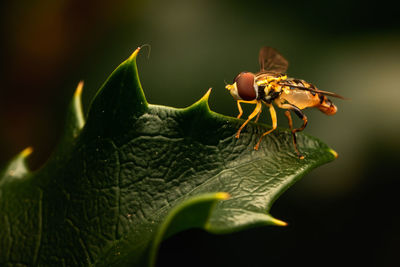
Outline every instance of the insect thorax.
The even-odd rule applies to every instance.
[[[269,104],[274,100],[279,97],[282,92],[282,87],[283,86],[279,85],[279,82],[287,79],[286,75],[272,73],[268,74],[262,74],[256,77],[256,83],[258,86],[258,99],[263,101]]]

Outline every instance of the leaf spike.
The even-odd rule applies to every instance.
[[[142,47],[143,46],[141,46],[137,48],[131,55],[128,59],[128,60],[132,60],[136,59],[137,56],[139,52]]]
[[[29,147],[25,148],[21,153],[20,151],[20,156],[25,159],[26,158],[31,154],[32,154],[33,150],[33,149],[32,147]]]
[[[205,95],[199,100],[202,101],[208,102],[209,97],[212,90],[212,88],[209,88]]]
[[[5,181],[4,178],[8,179],[19,178],[20,178],[29,173],[29,170],[26,164],[26,160],[29,155],[33,152],[33,148],[31,147],[27,147],[22,151],[15,156],[7,165],[4,170],[0,170],[0,186],[3,181]],[[5,174],[5,176],[1,177],[2,174]]]
[[[212,88],[209,88],[207,92],[204,94],[202,98],[193,104],[193,105],[206,104],[207,108],[208,106],[208,101]]]
[[[138,53],[139,53],[140,50],[144,47],[148,47],[149,49],[149,51],[147,57],[148,58],[150,57],[151,49],[151,45],[149,44],[144,44],[140,46],[131,54],[131,55],[128,60],[131,60],[136,58]]]
[[[84,84],[84,82],[82,79],[78,84],[73,97],[73,107],[75,118],[77,122],[78,129],[82,129],[85,123],[82,107],[81,97]],[[76,136],[77,134],[78,133],[73,134]]]
[[[215,194],[215,197],[220,200],[226,200],[230,198],[230,194],[225,192],[219,192]]]
[[[201,105],[205,107],[206,107],[207,110],[211,110],[209,108],[208,101],[210,94],[212,90],[212,88],[209,88],[208,90],[201,99],[194,104],[195,105]]]
[[[212,88],[208,88],[210,89],[204,94],[202,98],[201,98],[190,106],[185,109],[192,112],[193,108],[197,109],[198,111],[199,109],[201,110],[209,112],[210,110],[208,103],[208,99],[211,92]]]
[[[275,218],[271,218],[271,221],[274,225],[279,226],[286,226],[289,224],[281,220]]]
[[[80,100],[81,96],[84,83],[84,81],[82,80],[79,82],[74,94],[74,98],[79,98]]]
[[[338,153],[332,149],[327,150],[336,158],[338,158]]]

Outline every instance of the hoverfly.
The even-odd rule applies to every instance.
[[[241,72],[234,78],[233,83],[226,85],[226,88],[237,102],[239,113],[238,118],[242,117],[243,111],[241,107],[241,103],[249,103],[256,104],[254,111],[249,115],[247,120],[243,123],[236,134],[238,139],[243,128],[255,117],[257,122],[262,110],[262,102],[269,108],[272,121],[272,129],[262,134],[254,149],[258,151],[262,138],[277,129],[277,118],[273,103],[279,108],[286,109],[285,114],[288,120],[292,136],[295,151],[300,159],[305,158],[297,148],[296,133],[305,129],[308,121],[306,116],[301,110],[311,107],[316,107],[322,112],[328,115],[333,115],[337,112],[337,108],[326,96],[331,96],[345,99],[337,94],[317,89],[314,85],[303,80],[287,77],[285,73],[288,67],[288,62],[278,51],[273,48],[267,46],[262,48],[259,53],[259,57],[260,71],[256,73],[248,72]],[[292,111],[304,122],[300,128],[293,128],[293,124],[290,111]]]

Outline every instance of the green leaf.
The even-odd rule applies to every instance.
[[[298,145],[306,158],[301,161],[293,150],[290,131],[279,129],[266,137],[257,152],[252,148],[262,132],[269,128],[265,125],[249,123],[238,140],[234,136],[243,121],[211,112],[208,106],[209,90],[204,97],[190,107],[182,109],[153,105],[147,103],[139,81],[136,64],[139,48],[112,73],[94,98],[85,123],[83,118],[80,103],[80,94],[83,83],[79,85],[68,111],[64,133],[59,144],[48,162],[39,171],[29,172],[24,162],[32,149],[25,150],[8,163],[1,173],[0,180],[0,265],[44,265],[65,266],[86,265],[107,266],[111,264],[124,266],[139,265],[154,265],[159,244],[164,239],[182,230],[194,227],[202,228],[213,233],[228,233],[256,226],[267,225],[287,225],[283,221],[273,218],[269,213],[272,204],[286,189],[312,169],[335,158],[335,152],[315,138],[300,133],[298,137]]]

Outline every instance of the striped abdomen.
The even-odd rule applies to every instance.
[[[320,93],[313,92],[312,89],[317,89],[314,85],[303,80],[290,78],[284,81],[284,85],[282,88],[282,93],[280,97],[283,101],[286,101],[293,105],[297,106],[298,108],[303,109],[310,107],[316,107],[322,112],[328,115],[332,115],[336,113],[337,107],[324,95]]]

